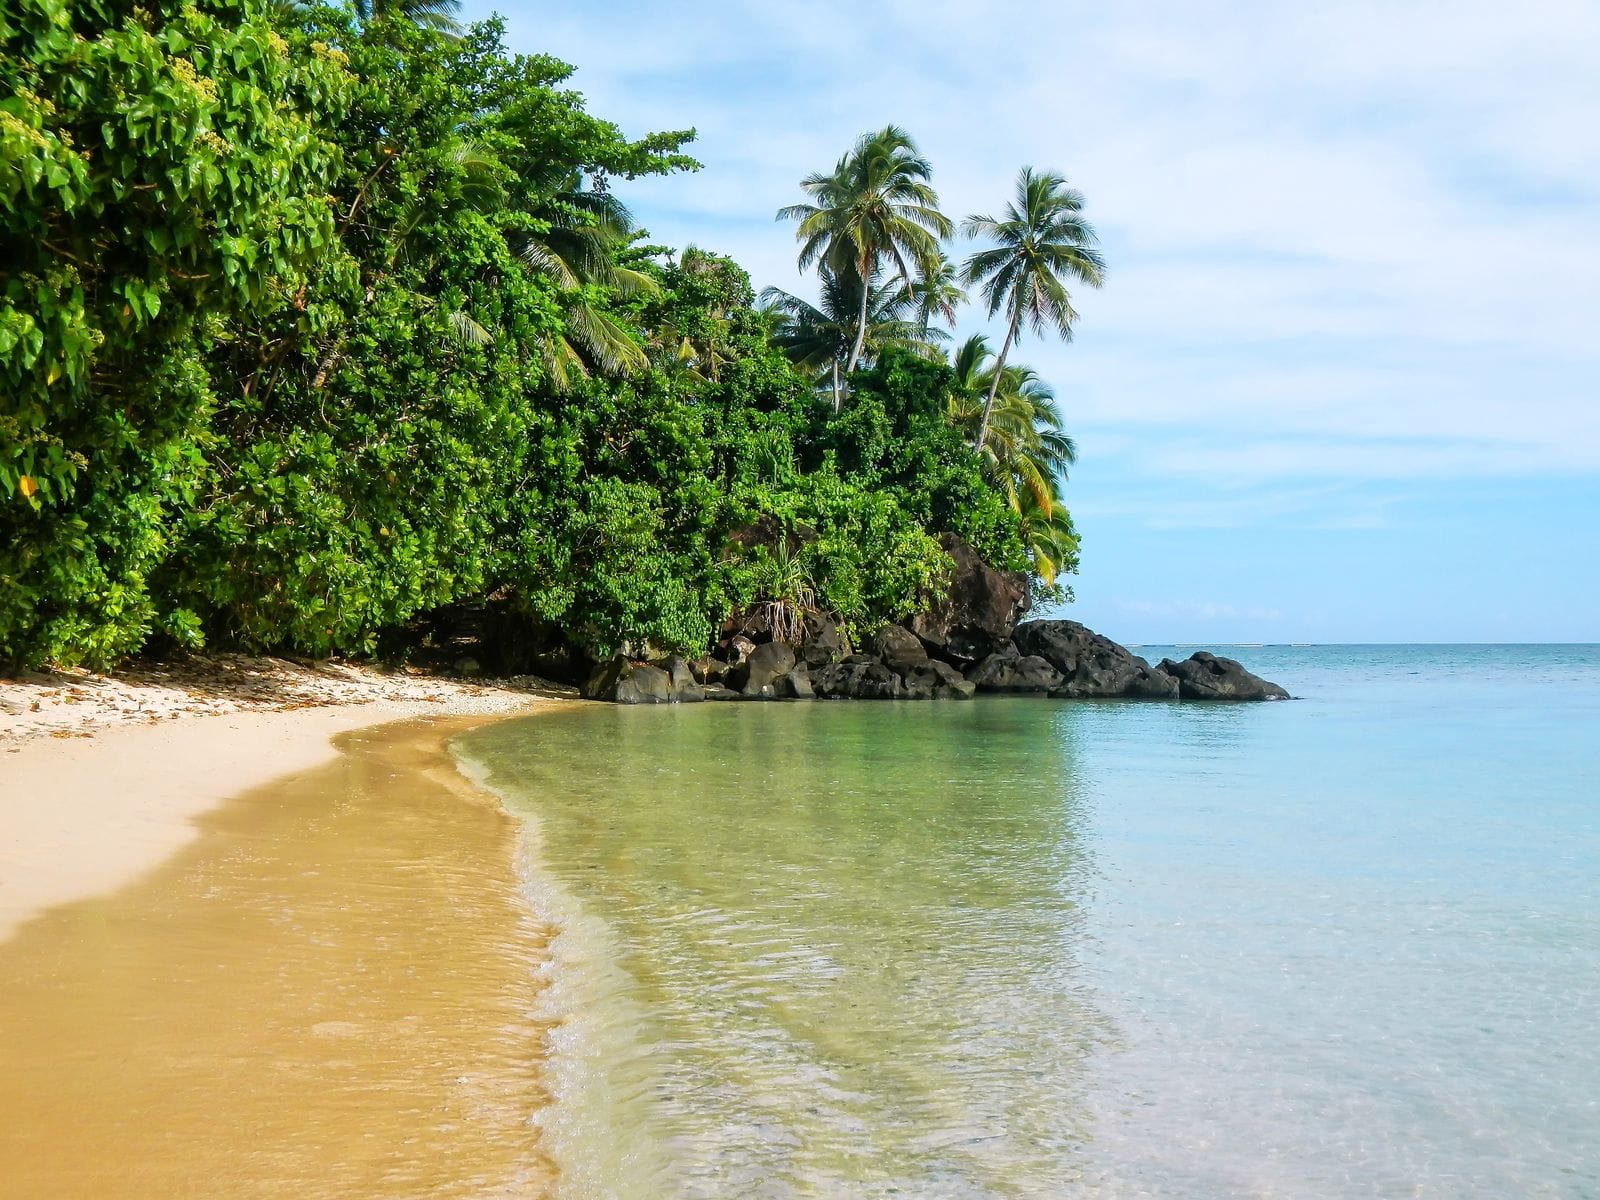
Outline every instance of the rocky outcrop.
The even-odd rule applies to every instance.
[[[954,534],[940,535],[940,546],[951,558],[953,565],[943,600],[932,602],[907,625],[935,657],[962,664],[972,663],[999,649],[1011,636],[1016,623],[1027,610],[1031,599],[1026,575],[997,571],[987,565],[970,545]]]
[[[901,626],[886,627],[869,642],[869,652],[838,655],[849,646],[833,622],[812,621],[800,651],[782,642],[753,643],[742,637],[731,638],[723,651],[734,662],[709,656],[693,661],[674,655],[654,665],[617,657],[595,669],[582,694],[629,705],[741,700],[868,699],[969,699],[977,692],[1048,695],[1058,699],[1264,700],[1289,698],[1286,690],[1249,672],[1236,661],[1201,652],[1182,662],[1165,660],[1157,667],[1075,621],[1044,620],[1019,623],[1013,634],[973,664],[930,653],[926,643]]]
[[[1045,695],[1060,699],[1260,700],[1289,698],[1285,690],[1250,673],[1235,661],[1200,652],[1181,663],[1165,660],[1155,667],[1115,642],[1070,619],[1020,621],[1030,602],[1025,577],[991,570],[963,540],[947,534],[940,541],[954,565],[946,596],[903,625],[886,625],[869,640],[864,652],[852,653],[849,637],[832,616],[810,611],[802,622],[761,623],[749,614],[730,620],[713,640],[712,652],[694,660],[675,655],[650,663],[619,656],[596,668],[582,690],[586,696],[631,704],[688,702],[832,699],[969,699],[977,692]]]
[[[1291,698],[1286,690],[1251,673],[1235,660],[1220,657],[1201,651],[1182,662],[1164,658],[1159,669],[1175,678],[1178,684],[1180,697],[1189,700],[1227,700],[1250,701],[1285,700]]]
[[[1152,699],[1178,699],[1178,681],[1118,644],[1077,622],[1065,620],[1026,621],[1015,628],[1015,644],[1023,654],[1041,656],[1063,675],[1062,682],[1050,692],[1054,697],[1067,699],[1125,697]]]
[[[968,671],[966,677],[980,692],[1045,693],[1060,685],[1063,677],[1046,659],[1035,655],[1023,655],[1014,644],[1008,642],[997,651],[987,656]]]

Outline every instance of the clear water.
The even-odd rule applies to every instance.
[[[1302,698],[1289,704],[1224,706],[1000,699],[938,704],[709,705],[667,709],[587,707],[475,732],[458,749],[530,824],[534,901],[561,931],[549,990],[559,1099],[540,1119],[563,1169],[565,1200],[662,1197],[1494,1197],[1600,1198],[1600,647],[1261,647],[1234,653]]]

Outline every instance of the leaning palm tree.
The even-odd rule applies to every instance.
[[[775,287],[765,288],[760,296],[762,311],[769,315],[772,342],[796,366],[829,384],[835,413],[842,409],[842,366],[854,348],[859,355],[875,355],[890,347],[917,348],[921,343],[916,322],[905,315],[912,302],[895,282],[875,282],[871,288],[863,289],[852,269],[841,278],[824,266],[819,268],[821,287],[817,306]],[[859,313],[866,310],[866,332],[858,341]]]
[[[932,168],[905,131],[893,125],[862,136],[830,173],[811,174],[800,183],[812,202],[780,208],[777,219],[799,221],[795,236],[802,243],[798,261],[802,270],[817,262],[826,265],[837,280],[853,272],[858,279],[871,281],[887,263],[891,280],[898,278],[909,295],[915,278],[937,272],[940,240],[952,233],[951,221],[939,210],[937,194],[929,182]],[[867,337],[870,288],[860,289],[855,335],[843,369],[846,377],[855,369]]]
[[[1032,562],[1034,573],[1049,587],[1053,587],[1059,574],[1075,569],[1079,543],[1075,528],[1065,507],[1058,503],[1047,509],[1036,504],[1025,494],[1019,512],[1019,533]]]
[[[1012,364],[1004,369],[982,453],[985,465],[1014,511],[1022,512],[1023,498],[1047,514],[1060,503],[1060,486],[1069,467],[1076,462],[1076,446],[1063,431],[1051,389],[1029,368]]]
[[[985,475],[992,481],[1013,510],[1021,513],[1025,502],[1047,513],[1059,504],[1059,487],[1077,456],[1074,442],[1064,431],[1051,389],[1031,368],[1015,363],[999,369],[982,334],[969,337],[958,349],[952,361],[953,381],[947,397],[947,420],[967,438],[976,437],[986,411],[991,415],[979,451]]]
[[[962,230],[970,237],[986,237],[995,244],[968,257],[961,272],[966,283],[980,285],[991,317],[1005,311],[1008,323],[974,448],[980,451],[985,441],[996,394],[1007,357],[1025,321],[1039,335],[1054,330],[1064,341],[1070,340],[1076,315],[1066,283],[1069,278],[1097,288],[1103,283],[1105,264],[1095,245],[1098,239],[1093,227],[1081,216],[1085,198],[1058,174],[1024,167],[1018,175],[1016,197],[1008,206],[1003,219],[977,215],[967,217]]]

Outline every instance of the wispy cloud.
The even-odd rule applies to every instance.
[[[1254,622],[1277,622],[1282,620],[1283,614],[1275,609],[1189,599],[1174,599],[1158,601],[1124,599],[1115,602],[1120,612],[1133,617],[1150,617],[1202,622],[1247,620]]]

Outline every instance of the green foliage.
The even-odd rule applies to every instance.
[[[910,140],[893,128],[866,140],[813,190],[825,215],[807,226],[833,283],[819,310],[789,296],[761,311],[737,263],[691,246],[676,256],[648,244],[615,188],[638,176],[694,169],[687,130],[632,138],[586,111],[563,62],[507,52],[499,20],[456,27],[452,0],[317,5],[154,0],[147,6],[18,0],[0,21],[0,660],[108,663],[149,643],[325,653],[373,651],[380,638],[446,606],[497,596],[594,654],[706,647],[729,612],[757,607],[788,632],[812,609],[833,611],[858,637],[907,614],[940,589],[949,566],[936,535],[956,531],[999,567],[1072,570],[1077,540],[1054,494],[967,450],[949,403],[963,385],[934,343],[961,295],[936,240],[949,232]],[[860,359],[847,406],[834,375]],[[1018,422],[1042,430],[1043,408],[1018,408]]]
[[[306,264],[329,246],[334,230],[324,182],[339,157],[314,122],[339,119],[350,83],[334,55],[295,55],[270,25],[230,4],[154,2],[147,8],[20,0],[0,17],[0,441],[0,658],[106,661],[137,647],[161,621],[147,587],[147,573],[168,548],[166,518],[193,495],[212,390],[200,357],[220,322],[297,287]]]

